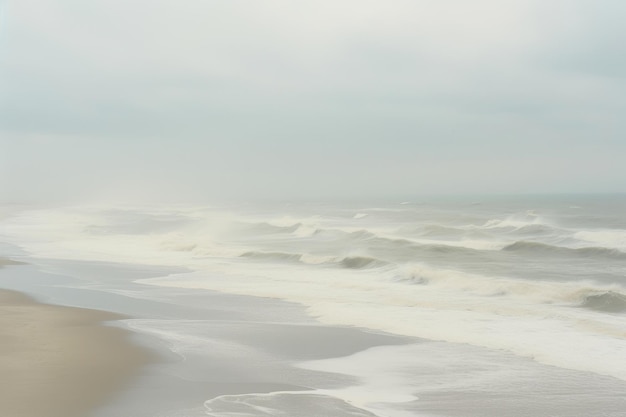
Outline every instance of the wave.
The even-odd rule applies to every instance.
[[[256,260],[283,263],[301,263],[309,265],[322,265],[339,266],[348,269],[362,269],[380,267],[390,264],[387,262],[373,257],[363,256],[347,256],[343,257],[331,256],[323,256],[295,253],[277,252],[249,251],[240,255],[240,257]]]
[[[388,263],[379,259],[363,256],[349,256],[342,259],[338,262],[342,267],[350,269],[360,269],[376,267],[387,265]]]
[[[253,259],[260,260],[270,261],[289,262],[299,262],[303,255],[295,253],[273,252],[250,251],[244,253],[240,255],[240,257]]]
[[[529,210],[524,213],[520,213],[503,218],[496,218],[488,220],[483,224],[479,226],[474,225],[467,227],[473,229],[485,229],[489,230],[496,229],[502,229],[505,231],[518,231],[533,226],[538,227],[536,226],[552,227],[549,223],[535,212],[533,210]]]
[[[471,232],[469,237],[467,231],[443,226],[431,225],[427,226],[425,236],[411,238],[400,230],[398,234],[387,234],[365,228],[359,229],[315,226],[298,223],[282,226],[278,226],[267,223],[257,223],[246,233],[246,237],[263,237],[259,231],[266,235],[271,233],[284,235],[289,234],[292,238],[305,239],[313,243],[328,243],[328,248],[335,247],[342,251],[347,247],[373,248],[385,251],[392,251],[394,255],[407,256],[414,256],[427,253],[436,254],[457,254],[465,252],[472,253],[483,250],[500,250],[503,244],[498,242],[490,241],[487,236],[479,232]],[[435,234],[444,229],[462,234],[466,237],[458,236],[454,239],[437,239],[426,235],[431,233]]]
[[[353,240],[364,240],[376,237],[376,234],[366,229],[361,229],[355,230],[327,227],[321,227],[302,223],[298,223],[288,226],[277,226],[265,223],[268,227],[265,229],[277,233],[288,233],[297,238],[313,238],[315,237],[329,239],[341,239],[345,238]],[[253,234],[257,231],[251,228],[249,231]]]
[[[548,225],[544,224],[530,224],[519,227],[511,233],[518,235],[540,235],[553,234],[559,232],[563,233],[558,229]]]
[[[299,229],[302,225],[302,223],[297,223],[289,225],[277,225],[266,222],[251,223],[239,222],[241,223],[232,224],[230,227],[231,232],[235,232],[257,235],[286,234],[293,233]]]
[[[626,312],[626,295],[613,291],[606,291],[608,292],[598,293],[586,296],[580,306],[586,308],[603,312],[618,313]]]
[[[626,253],[620,251],[616,249],[598,247],[570,248],[552,245],[544,243],[528,241],[518,241],[502,248],[503,251],[521,253],[527,255],[553,255],[573,257],[596,258],[602,258],[622,260],[626,260]]]
[[[525,303],[529,301],[537,305],[561,305],[571,307],[582,307],[598,311],[616,313],[626,312],[626,298],[621,287],[604,287],[591,281],[567,282],[543,281],[531,281],[527,280],[474,274],[452,270],[434,268],[418,264],[408,264],[389,272],[388,278],[392,281],[412,286],[416,285],[428,287],[432,291],[444,291],[452,297],[460,296],[475,300],[476,295],[483,301],[484,297],[499,298],[505,302],[515,304],[521,300]],[[493,300],[483,303],[496,303]]]
[[[361,229],[353,232],[350,232],[348,235],[349,238],[356,240],[366,240],[371,239],[376,237],[378,236],[374,233],[370,231],[365,229]]]
[[[398,233],[416,235],[424,237],[455,237],[464,235],[468,232],[464,229],[460,229],[453,227],[434,224],[421,225],[423,226],[405,228],[401,228]]]
[[[613,249],[626,250],[626,230],[620,229],[614,230],[594,230],[580,231],[575,234],[574,237],[585,242],[598,245],[598,246],[611,248]]]

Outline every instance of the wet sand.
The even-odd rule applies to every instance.
[[[0,290],[0,383],[0,415],[15,417],[84,417],[92,409],[104,403],[139,371],[140,367],[151,360],[151,355],[143,349],[131,343],[127,332],[121,329],[102,325],[102,321],[115,320],[123,317],[111,313],[92,310],[42,304],[18,292]]]
[[[24,264],[21,262],[15,261],[5,258],[0,257],[0,268],[4,266],[11,265],[19,265]]]

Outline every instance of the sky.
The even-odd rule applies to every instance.
[[[0,200],[124,199],[207,200],[222,198],[327,198],[407,197],[421,194],[626,192],[626,26],[626,2],[615,0],[330,0],[89,0],[0,0]]]

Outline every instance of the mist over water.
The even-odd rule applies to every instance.
[[[188,296],[200,300],[210,291],[283,300],[301,304],[312,318],[331,326],[354,326],[441,344],[366,351],[348,358],[300,364],[303,369],[336,372],[358,378],[363,384],[344,389],[291,391],[207,398],[206,413],[217,416],[246,415],[278,415],[301,407],[311,415],[322,409],[338,409],[347,414],[403,416],[398,410],[432,403],[417,398],[435,388],[420,378],[430,362],[439,361],[442,373],[431,377],[448,387],[453,358],[465,358],[454,375],[473,381],[489,369],[503,391],[521,384],[522,375],[535,375],[546,382],[544,393],[526,394],[521,410],[566,381],[577,386],[606,382],[610,398],[626,379],[626,241],[625,195],[563,195],[557,196],[473,197],[423,197],[412,201],[326,202],[142,205],[4,206],[0,238],[22,249],[32,260],[105,262],[173,268],[178,270],[161,276],[136,279],[132,282],[98,280],[99,290],[149,301],[156,290],[173,291],[168,303],[184,308]],[[203,362],[201,351],[214,345],[201,322],[181,321],[175,326],[166,320],[130,320],[130,329],[165,339],[175,353]],[[581,399],[577,406],[558,406],[565,416],[582,417],[580,409],[594,403]],[[461,389],[488,393],[490,385],[471,384]],[[609,399],[606,411],[616,406],[615,399]],[[442,415],[458,415],[447,409]]]
[[[506,350],[551,364],[599,372],[626,378],[626,370],[588,350],[588,346],[608,347],[616,362],[624,351],[622,315],[626,309],[626,234],[623,196],[564,196],[482,200],[452,199],[378,205],[348,206],[334,203],[230,206],[78,207],[27,210],[15,213],[3,222],[1,233],[38,257],[138,263],[188,267],[192,272],[145,282],[163,286],[204,288],[297,301],[309,307],[310,312],[324,321],[363,326],[400,334],[467,343]],[[554,347],[564,343],[573,345],[565,355]]]

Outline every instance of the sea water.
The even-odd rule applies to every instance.
[[[125,322],[126,327],[159,340],[163,348],[195,365],[172,365],[170,375],[191,382],[208,382],[206,375],[216,372],[209,359],[218,357],[245,363],[245,368],[276,376],[276,389],[235,390],[233,394],[207,393],[202,407],[181,410],[179,415],[240,416],[310,416],[333,415],[392,416],[426,415],[459,416],[626,416],[626,196],[618,195],[417,198],[410,201],[187,205],[89,205],[66,207],[6,207],[0,226],[0,239],[20,248],[23,258],[32,258],[41,266],[82,280],[64,287],[90,288],[117,299],[117,310],[139,317]],[[293,334],[288,325],[311,329],[325,325],[368,329],[390,339],[333,353],[332,337],[309,339],[309,350],[302,347],[280,354],[280,342],[265,347],[262,355],[255,345],[268,343],[256,333]],[[110,272],[84,279],[98,262],[134,265],[137,270],[120,279]],[[215,297],[215,291],[235,297],[248,296],[292,302],[267,304]],[[220,383],[227,383],[230,368],[220,370]],[[107,308],[94,299],[83,306]],[[291,305],[302,305],[306,314]]]

